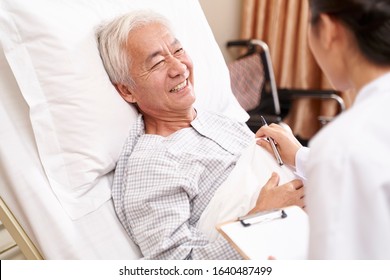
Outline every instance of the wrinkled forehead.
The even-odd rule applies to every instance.
[[[170,27],[162,23],[158,22],[150,22],[138,26],[133,28],[128,34],[128,39],[133,41],[134,42],[140,41],[151,40],[148,42],[152,43],[152,41],[162,39],[160,38],[168,36],[175,37],[174,33]]]
[[[145,25],[138,27],[129,33],[127,44],[127,48],[131,53],[134,58],[142,56],[145,60],[146,59],[151,56],[155,56],[157,53],[162,52],[165,48],[169,48],[174,45],[181,44],[174,35],[170,28],[160,23],[150,23]]]

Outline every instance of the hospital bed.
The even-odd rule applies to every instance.
[[[123,101],[110,83],[100,60],[94,36],[94,29],[102,22],[133,9],[152,9],[168,17],[171,21],[177,35],[195,63],[195,88],[197,95],[196,106],[219,112],[245,122],[249,117],[235,99],[230,88],[229,72],[198,1],[194,0],[93,0],[71,0],[63,1],[41,0],[30,1],[18,0],[0,0],[0,203],[0,218],[28,259],[139,259],[141,255],[138,249],[128,236],[116,216],[110,194],[113,171],[129,129],[136,116],[135,110]]]

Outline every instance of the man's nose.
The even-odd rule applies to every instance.
[[[183,75],[186,72],[187,68],[186,64],[182,63],[184,62],[179,59],[174,57],[171,57],[169,60],[169,71],[168,73],[171,77],[175,77],[179,75]]]

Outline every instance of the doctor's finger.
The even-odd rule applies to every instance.
[[[268,140],[262,138],[258,138],[256,141],[257,145],[261,146],[262,148],[266,149],[266,151],[273,155],[273,151],[271,145]]]
[[[262,126],[256,133],[256,137],[260,137],[262,138],[267,137],[278,138],[281,133],[286,133],[286,130],[282,127],[279,125],[275,124],[271,124],[268,126]]]

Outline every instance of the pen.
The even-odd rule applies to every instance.
[[[274,141],[271,137],[267,137],[267,139],[270,143],[275,156],[279,165],[282,166],[284,164],[278,151],[276,147],[276,145]],[[261,118],[263,125],[268,126],[268,125],[264,117],[262,115]]]

